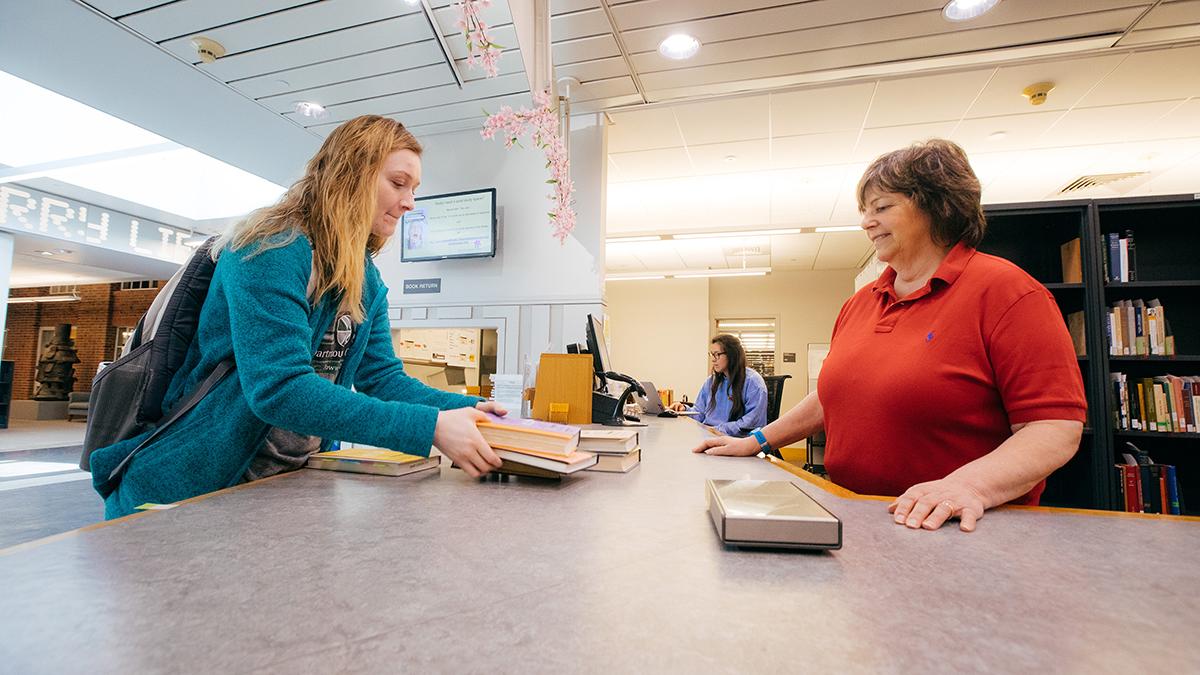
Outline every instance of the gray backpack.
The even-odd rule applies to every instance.
[[[201,385],[168,411],[163,410],[163,399],[174,375],[183,364],[198,327],[201,309],[206,298],[216,264],[210,255],[215,236],[196,249],[187,261],[158,294],[138,323],[120,358],[98,372],[92,382],[88,420],[80,466],[84,470],[90,470],[90,455],[96,450],[136,436],[154,427],[154,432],[126,455],[98,489],[105,497],[116,488],[125,469],[133,458],[197,403],[235,368],[232,358],[220,363]]]

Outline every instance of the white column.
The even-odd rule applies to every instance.
[[[11,234],[4,232],[0,232],[0,299],[4,299],[0,304],[0,356],[2,356],[5,341],[7,314],[7,299],[9,295],[14,245],[14,240]]]

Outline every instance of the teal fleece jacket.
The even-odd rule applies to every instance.
[[[322,450],[334,439],[378,446],[421,455],[430,453],[438,411],[473,406],[481,399],[436,390],[407,375],[393,348],[387,309],[387,290],[374,263],[366,255],[363,300],[365,318],[348,350],[336,383],[320,377],[311,366],[313,355],[337,311],[337,299],[329,294],[311,307],[306,295],[312,265],[312,249],[308,238],[298,234],[289,244],[254,254],[255,246],[221,252],[190,351],[163,398],[165,411],[194,389],[222,361],[233,356],[237,369],[130,463],[118,488],[104,499],[107,519],[130,514],[142,503],[171,503],[237,484],[272,426],[323,438]],[[122,458],[148,436],[149,432],[95,451],[91,458],[94,486],[99,487]]]

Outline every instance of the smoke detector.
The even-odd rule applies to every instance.
[[[1048,95],[1055,87],[1054,83],[1050,82],[1040,82],[1030,85],[1021,91],[1022,95],[1028,99],[1031,105],[1037,106],[1044,103]]]
[[[191,39],[191,43],[195,49],[199,58],[202,62],[207,64],[213,62],[226,54],[226,49],[219,43],[207,37],[198,36]]]

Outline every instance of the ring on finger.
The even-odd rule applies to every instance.
[[[956,509],[955,505],[951,501],[947,500],[943,500],[939,505],[946,507],[952,514]]]

